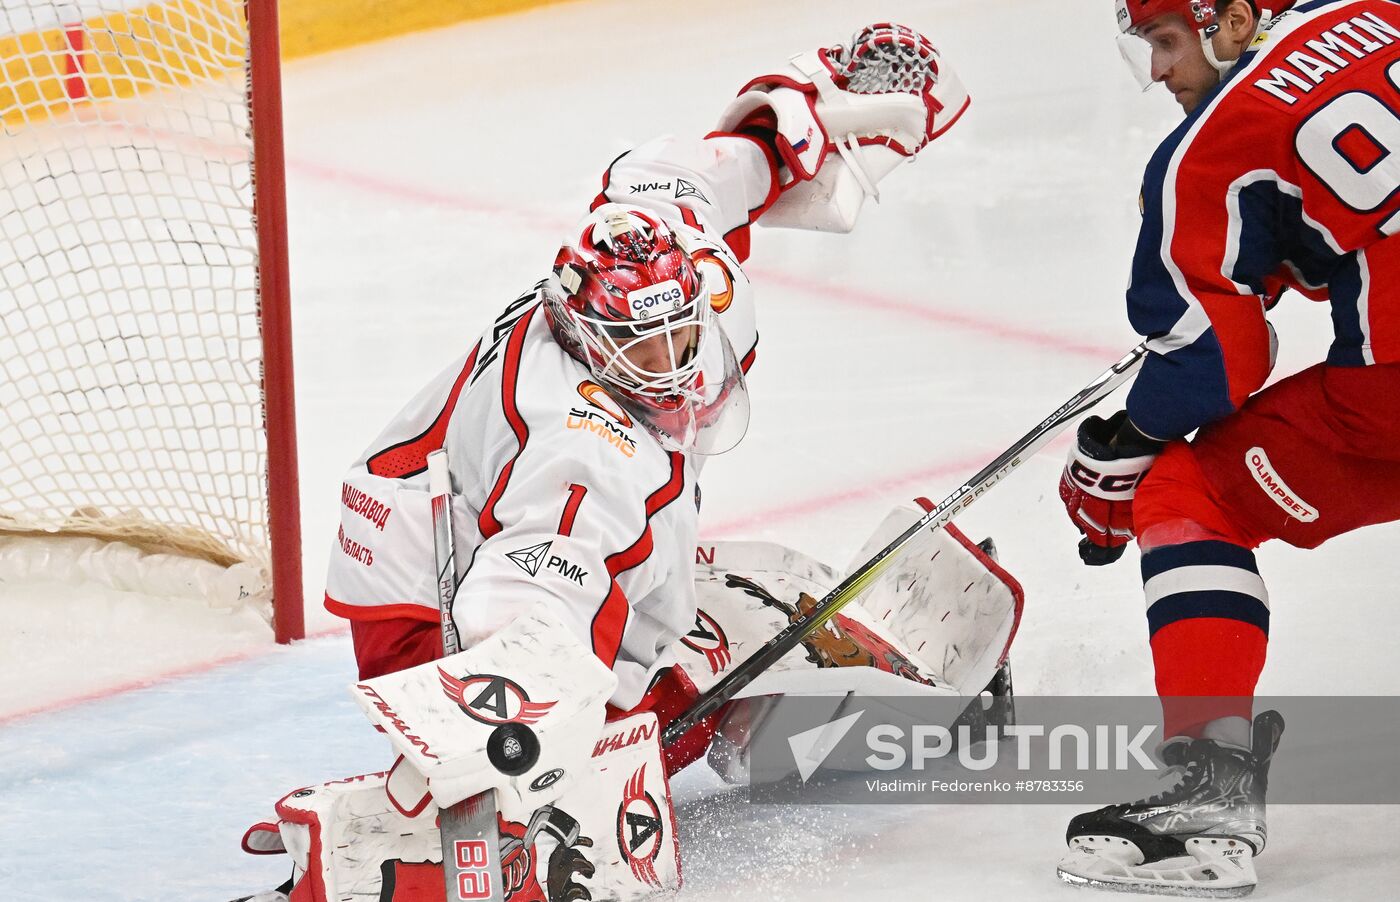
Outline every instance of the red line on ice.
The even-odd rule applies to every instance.
[[[276,652],[282,646],[264,645],[220,657],[212,660],[171,669],[104,688],[60,699],[26,709],[0,715],[0,727],[33,716],[52,713],[87,703],[162,684],[186,677],[205,673],[227,665],[243,662]],[[316,639],[348,633],[348,627],[331,627],[308,635],[306,639]]]
[[[809,278],[784,270],[748,265],[761,292],[766,283],[802,293],[809,299],[826,300],[863,311],[873,310],[960,330],[1014,344],[1102,361],[1105,365],[1121,356],[1128,348],[1082,341],[1070,336],[1003,319],[949,309],[939,309],[905,301],[893,294]],[[422,187],[370,174],[303,160],[287,160],[288,170],[325,182],[345,185],[370,193],[379,194],[431,206],[445,207],[465,212],[489,214],[511,219],[526,227],[562,236],[575,220],[474,197],[445,189]],[[539,259],[544,261],[551,248],[541,246]]]
[[[930,307],[901,300],[888,293],[805,277],[786,271],[748,265],[744,268],[753,274],[756,285],[779,285],[816,299],[830,299],[855,311],[876,310],[975,333],[1013,344],[1020,344],[1063,354],[1090,358],[1107,364],[1121,357],[1129,347],[1080,341],[1065,335],[1010,322],[1002,319],[977,315],[958,310]]]
[[[303,160],[289,159],[285,164],[289,171],[325,182],[348,186],[367,193],[383,195],[428,206],[434,206],[472,213],[488,214],[516,220],[519,225],[556,234],[561,238],[573,223],[573,219],[542,214],[527,209],[473,197],[443,189],[423,187],[374,175]],[[541,260],[553,249],[541,246]]]
[[[726,538],[775,522],[800,518],[835,507],[863,502],[902,491],[925,492],[927,481],[952,477],[969,478],[992,461],[998,451],[933,465],[870,481],[853,487],[778,504],[738,517],[700,525],[704,539]],[[1040,454],[1051,454],[1066,447],[1069,440],[1067,436],[1060,436],[1041,450]]]
[[[994,452],[915,469],[839,491],[814,495],[762,509],[746,515],[703,525],[703,540],[729,537],[757,527],[803,517],[835,507],[859,503],[901,491],[923,491],[926,481],[954,476],[969,477],[992,460]],[[221,667],[246,661],[276,652],[281,646],[261,646],[201,663],[177,668],[15,712],[0,715],[0,727],[31,716],[54,712],[211,671]],[[333,627],[307,635],[308,640],[348,633],[346,627]],[[1041,452],[1051,452],[1066,445],[1068,439],[1062,435]]]

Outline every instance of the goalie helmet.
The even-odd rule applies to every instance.
[[[558,251],[546,290],[545,315],[557,341],[671,449],[716,454],[733,447],[746,429],[747,409],[742,373],[712,307],[708,290],[680,235],[654,213],[624,204],[604,204],[588,215]],[[743,406],[743,427],[733,436],[733,417],[720,417],[721,408]],[[727,445],[715,429],[724,423]]]

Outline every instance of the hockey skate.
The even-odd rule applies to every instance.
[[[1259,715],[1253,723],[1252,750],[1247,751],[1206,739],[1172,741],[1160,752],[1169,769],[1181,772],[1177,784],[1142,801],[1110,806],[1076,816],[1067,829],[1068,852],[1059,865],[1058,874],[1066,883],[1120,891],[1208,897],[1236,897],[1250,894],[1258,883],[1252,860],[1265,848],[1265,798],[1269,765],[1284,725],[1280,714],[1272,711]]]

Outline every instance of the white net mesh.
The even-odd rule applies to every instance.
[[[178,0],[140,5],[119,0],[48,3],[7,0],[0,12],[0,112],[5,137],[0,143],[0,532],[72,531],[228,563],[247,561],[267,570],[268,556],[261,365],[251,164],[252,148],[245,100],[247,40],[242,3],[234,0]]]

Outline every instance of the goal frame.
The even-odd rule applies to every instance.
[[[257,290],[263,353],[262,388],[267,457],[268,511],[274,635],[277,643],[288,643],[305,637],[300,518],[285,187],[278,9],[277,0],[245,0],[249,53],[247,100],[253,136],[253,160],[254,216],[259,254]]]

